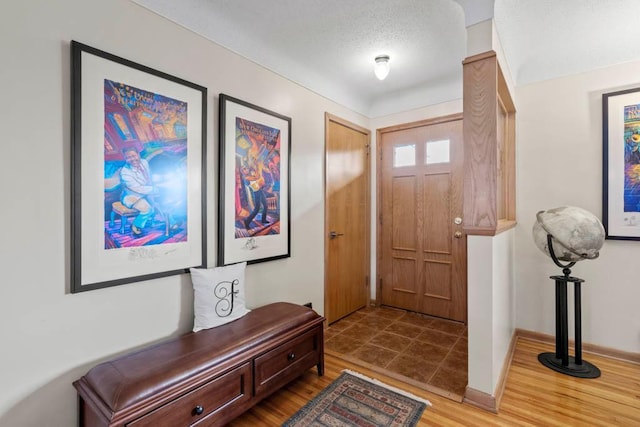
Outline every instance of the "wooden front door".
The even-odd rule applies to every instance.
[[[369,233],[370,227],[369,154],[370,134],[368,130],[326,113],[325,128],[326,148],[325,221],[325,318],[331,323],[367,305],[369,296]]]
[[[379,256],[378,268],[381,281],[378,289],[382,304],[459,321],[466,321],[466,236],[462,229],[463,161],[462,115],[455,115],[441,118],[383,129],[379,130],[380,171],[379,182],[380,211]]]

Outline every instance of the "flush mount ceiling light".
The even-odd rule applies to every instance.
[[[375,66],[374,70],[376,77],[380,80],[384,80],[389,73],[390,69],[389,61],[390,57],[387,55],[380,55],[375,58]]]

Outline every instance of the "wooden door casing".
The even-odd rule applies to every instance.
[[[461,114],[378,130],[378,139],[380,164],[378,177],[379,217],[378,247],[379,299],[381,304],[459,321],[466,321],[466,241],[461,222],[457,225],[454,218],[462,216],[463,172],[463,147]],[[449,140],[449,162],[426,164],[426,143]],[[394,147],[411,146],[415,149],[414,165],[393,167]]]
[[[369,182],[370,166],[369,152],[370,140],[370,131],[366,129],[327,113],[325,120],[326,154],[325,179],[325,316],[329,324],[367,305],[369,300],[370,254],[370,186]],[[332,231],[336,233],[336,237],[329,236]]]

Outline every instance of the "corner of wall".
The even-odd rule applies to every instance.
[[[492,383],[494,391],[500,380],[500,376],[511,346],[515,329],[515,275],[514,271],[515,229],[512,228],[495,236],[493,248],[493,279],[492,288],[493,292],[492,299],[492,335],[493,339],[492,348]]]
[[[496,26],[494,19],[491,22],[491,30],[492,34],[491,38],[492,42],[492,48],[496,53],[497,59],[506,82],[509,92],[513,99],[514,104],[518,105],[515,98],[515,83],[513,78],[511,72],[507,58],[504,52]]]
[[[492,39],[493,35],[493,19],[488,19],[467,27],[467,57],[486,52],[493,49]]]

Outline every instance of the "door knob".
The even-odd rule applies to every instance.
[[[330,239],[334,239],[339,236],[343,236],[345,234],[343,233],[338,233],[335,231],[331,231],[329,234]]]
[[[457,230],[454,234],[454,237],[458,239],[460,239],[462,236],[462,232],[458,231]]]
[[[457,217],[455,218],[454,219],[454,224],[458,225],[462,224],[463,221],[461,217]]]

